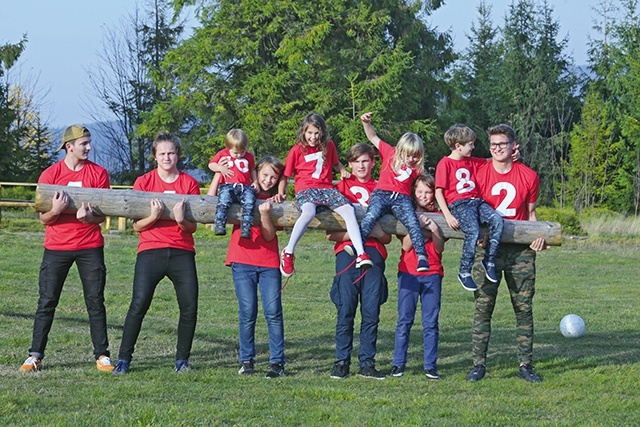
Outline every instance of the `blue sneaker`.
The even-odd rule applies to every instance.
[[[183,373],[191,371],[192,369],[191,365],[190,365],[188,360],[184,359],[179,359],[181,360],[176,360],[175,365],[174,371],[178,373]]]
[[[495,265],[495,263],[489,262],[485,262],[484,259],[481,263],[485,271],[485,275],[488,280],[494,283],[498,283],[498,278],[496,274]]]
[[[469,273],[459,273],[457,277],[461,284],[464,289],[470,291],[475,291],[477,290],[477,286]]]
[[[113,375],[124,375],[128,373],[130,369],[130,362],[125,360],[119,359],[121,360],[118,360],[115,367],[112,371]]]
[[[429,267],[427,259],[422,257],[418,259],[417,269],[417,272],[425,272],[429,270]]]

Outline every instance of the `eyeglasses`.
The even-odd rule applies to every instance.
[[[508,141],[510,142],[492,143],[490,143],[490,150],[505,149],[508,145],[512,143],[512,141]]]

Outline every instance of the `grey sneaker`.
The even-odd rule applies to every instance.
[[[405,367],[405,365],[397,366],[393,365],[395,366],[392,366],[390,374],[393,377],[402,377],[404,373]]]
[[[251,360],[247,361],[242,362],[241,366],[238,372],[239,374],[246,375],[251,375],[255,373],[254,364],[255,363]]]
[[[486,367],[482,364],[478,364],[473,367],[471,371],[467,374],[466,379],[467,381],[474,382],[482,380],[484,378],[486,371]]]
[[[440,378],[440,377],[437,370],[435,369],[431,369],[429,370],[425,370],[425,374],[427,378],[434,380],[439,380]]]
[[[380,380],[384,380],[385,379],[385,375],[376,369],[375,366],[365,366],[359,368],[358,375],[359,375],[366,378],[371,378]]]
[[[335,365],[334,366],[330,377],[334,379],[344,379],[348,377],[349,376],[350,366],[345,363],[337,362],[333,364]]]
[[[533,368],[530,364],[526,364],[519,367],[519,377],[527,381],[532,383],[536,383],[541,382],[541,378],[537,375],[534,372]]]
[[[266,376],[267,379],[271,379],[275,378],[284,377],[285,375],[284,367],[282,364],[276,363],[278,364],[271,364],[270,369],[267,373]]]

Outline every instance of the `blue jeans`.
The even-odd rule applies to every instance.
[[[424,370],[437,369],[437,360],[439,336],[439,313],[441,305],[441,292],[442,276],[435,275],[420,276],[399,272],[398,277],[398,318],[395,339],[393,362],[393,366],[401,366],[406,364],[408,348],[410,341],[410,331],[414,322],[418,299],[421,301],[423,333],[424,363]]]
[[[489,239],[486,243],[485,254],[485,261],[495,263],[495,259],[501,238],[503,229],[503,220],[501,216],[486,203],[483,199],[474,198],[460,200],[453,202],[449,207],[452,214],[458,221],[461,229],[465,234],[463,242],[462,256],[460,262],[460,273],[470,273],[473,265],[475,254],[475,250],[480,234],[480,224],[487,224],[489,229]]]
[[[356,268],[355,264],[350,266],[348,270],[341,274],[335,276],[330,294],[331,299],[337,309],[337,320],[335,337],[336,347],[336,361],[349,365],[353,346],[354,322],[359,301],[360,303],[361,319],[359,361],[361,367],[375,365],[376,348],[380,309],[381,305],[387,300],[388,294],[387,282],[384,275],[385,267],[385,261],[376,248],[366,246],[365,251],[370,256],[374,266],[367,270],[363,278],[357,281],[364,271]],[[340,272],[354,261],[354,257],[348,255],[344,250],[336,254],[336,273]]]
[[[427,257],[424,238],[419,222],[416,216],[414,207],[411,198],[406,195],[384,190],[374,190],[371,195],[368,207],[366,213],[361,222],[360,227],[362,239],[365,240],[371,232],[376,222],[384,215],[390,212],[404,225],[408,232],[417,255]]]
[[[250,186],[235,183],[237,184],[224,184],[220,186],[218,196],[218,202],[215,215],[216,225],[224,226],[226,222],[228,210],[234,202],[242,204],[242,212],[241,227],[242,231],[250,232],[249,231],[253,223],[253,213],[256,202],[256,191]]]
[[[138,253],[136,261],[132,294],[132,299],[125,319],[121,344],[119,351],[119,359],[130,361],[141,329],[142,322],[151,304],[154,292],[158,284],[165,276],[172,281],[176,294],[180,312],[178,327],[178,335],[176,355],[176,360],[189,359],[197,320],[198,296],[198,283],[195,260],[195,253],[187,250],[172,248],[162,248],[143,251]]]
[[[44,358],[49,334],[65,280],[72,265],[75,261],[82,284],[85,303],[89,319],[90,333],[96,359],[102,355],[110,356],[108,348],[106,313],[104,302],[104,291],[106,280],[106,270],[103,247],[73,251],[49,250],[45,248],[39,275],[39,295],[38,304],[34,319],[32,343],[29,354],[40,359]]]
[[[269,338],[270,364],[285,364],[283,312],[281,300],[281,274],[278,268],[259,267],[246,264],[234,263],[231,265],[236,294],[238,301],[239,333],[239,362],[254,360],[256,354],[255,345],[255,328],[258,310],[257,293],[259,286],[263,310],[266,321]]]

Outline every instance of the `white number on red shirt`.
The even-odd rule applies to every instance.
[[[465,168],[461,168],[456,170],[456,178],[458,181],[456,185],[456,191],[460,194],[468,193],[475,189],[476,185],[471,179],[471,174],[469,170]]]
[[[504,197],[499,205],[496,210],[501,216],[506,217],[512,217],[516,215],[516,208],[509,208],[509,205],[512,203],[516,196],[516,189],[511,183],[505,182],[499,182],[494,185],[491,190],[492,196],[500,196],[504,190],[505,194]]]
[[[367,189],[363,187],[359,186],[353,186],[349,188],[350,192],[357,198],[359,204],[363,206],[368,206],[368,203],[370,195]]]
[[[315,179],[319,179],[320,177],[324,162],[324,161],[321,150],[319,152],[311,154],[305,155],[304,158],[306,162],[310,162],[317,161],[316,165],[315,170],[311,176],[311,177]]]

